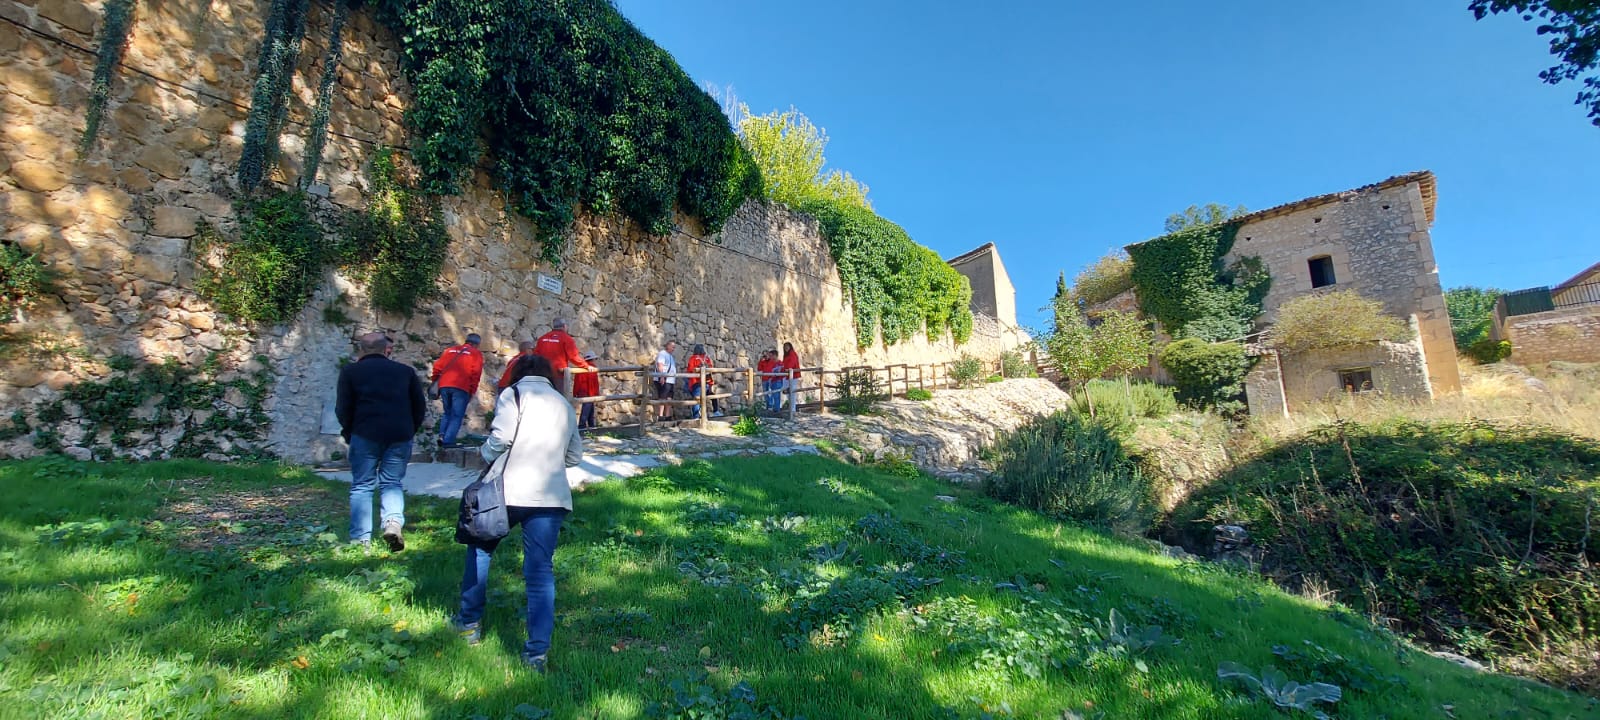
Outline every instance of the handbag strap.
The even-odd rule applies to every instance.
[[[457,349],[450,361],[446,363],[444,367],[440,369],[439,374],[441,376],[446,372],[460,359],[461,355],[465,354],[465,350],[460,350],[463,346],[454,346],[450,349]]]
[[[518,413],[512,439],[504,451],[482,470],[479,476],[480,481],[489,476],[497,464],[503,466],[509,463],[510,453],[520,433],[520,429],[523,419],[521,408],[520,391],[513,385],[511,389]]]

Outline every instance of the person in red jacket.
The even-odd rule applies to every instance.
[[[768,350],[763,353],[757,367],[761,385],[762,397],[762,406],[773,412],[777,412],[779,401],[778,388],[780,384],[780,379],[771,375],[779,370],[779,364],[776,351]]]
[[[789,398],[790,403],[794,402],[793,394],[791,389],[796,386],[801,375],[800,370],[800,359],[792,343],[787,341],[783,344],[784,354],[780,368],[790,374],[786,377],[782,378],[784,395]]]
[[[564,371],[569,365],[581,368],[589,368],[593,367],[580,354],[575,341],[566,330],[567,325],[564,319],[556,318],[552,324],[552,330],[539,338],[536,343],[535,353],[549,360],[558,382],[564,377]],[[569,388],[557,388],[564,391]]]
[[[497,391],[510,387],[513,382],[511,378],[514,369],[518,361],[527,356],[533,355],[536,344],[533,340],[524,340],[519,343],[518,354],[509,359],[501,377],[497,383]]]
[[[595,397],[600,395],[599,382],[599,373],[594,372],[575,373],[573,381],[573,397],[578,398]],[[595,402],[582,402],[580,413],[579,424],[580,429],[596,428],[595,417]],[[592,368],[597,356],[594,352],[585,352],[582,359]]]
[[[703,344],[696,344],[684,370],[688,373],[697,373],[703,368],[709,368],[713,366]],[[688,387],[691,398],[699,398],[702,392],[713,395],[715,381],[714,377],[707,376],[706,387],[701,389],[698,377],[688,379]],[[713,417],[722,416],[719,399],[712,398],[710,402]],[[696,418],[700,417],[700,408],[696,405],[692,411],[692,417]]]
[[[447,348],[434,363],[430,377],[438,386],[443,410],[438,429],[440,448],[457,447],[456,439],[461,427],[471,395],[475,393],[481,381],[483,358],[479,348],[482,339],[475,333],[470,333],[463,344]]]

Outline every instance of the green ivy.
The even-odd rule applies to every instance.
[[[299,184],[303,190],[315,183],[326,141],[332,98],[332,91],[338,77],[338,69],[342,54],[342,31],[348,15],[349,7],[347,0],[334,0],[334,9],[327,50],[324,57],[322,74],[319,83],[316,104],[312,113],[309,136],[306,143],[304,167]]]
[[[1169,343],[1160,353],[1159,360],[1172,376],[1178,400],[1198,409],[1212,409],[1227,415],[1237,415],[1246,408],[1241,400],[1244,393],[1243,381],[1252,364],[1242,344],[1228,342],[1210,343],[1193,337]]]
[[[415,93],[406,117],[412,129],[411,150],[421,172],[421,189],[428,194],[453,195],[485,156],[489,170],[513,210],[536,222],[544,260],[559,263],[564,234],[580,204],[602,213],[618,211],[656,235],[671,231],[674,203],[715,231],[746,198],[761,196],[760,175],[717,104],[688,77],[668,53],[646,38],[606,0],[379,0],[379,15],[402,40],[406,71]]]
[[[89,102],[85,117],[85,125],[79,144],[79,155],[85,155],[93,146],[103,119],[110,92],[110,85],[117,67],[121,62],[126,49],[135,14],[136,0],[107,0],[103,8],[103,18],[100,35],[96,49],[96,61],[90,88]]]
[[[1270,277],[1257,257],[1243,258],[1231,265],[1224,265],[1224,257],[1231,250],[1239,227],[1237,223],[1226,222],[1190,227],[1129,247],[1128,251],[1133,263],[1131,276],[1143,313],[1159,321],[1175,337],[1192,337],[1213,341],[1237,339],[1250,334],[1270,284]]]
[[[443,223],[441,211],[432,199],[417,194],[402,184],[392,151],[384,150],[376,154],[371,164],[372,197],[365,212],[352,214],[344,223],[341,263],[357,277],[369,283],[372,306],[380,310],[410,315],[419,302],[437,294],[437,281],[445,260],[450,238]]]
[[[867,347],[880,337],[885,345],[907,340],[923,330],[929,339],[937,339],[948,331],[959,344],[967,341],[972,331],[971,292],[968,280],[929,249],[914,242],[901,227],[864,208],[835,200],[822,199],[806,203],[797,209],[815,216],[829,245],[854,312],[858,346]]]
[[[302,309],[322,280],[324,267],[335,258],[336,249],[312,215],[308,197],[300,191],[271,193],[239,205],[240,238],[228,243],[211,225],[202,226],[194,244],[196,254],[204,260],[214,247],[221,256],[220,264],[203,263],[196,289],[222,312],[248,322],[285,323]]]
[[[300,46],[305,33],[305,23],[309,0],[272,0],[265,26],[265,32],[258,59],[258,65],[237,176],[241,190],[248,192],[256,188],[276,161],[279,148],[278,137],[287,112],[287,101],[293,74],[298,63]]]
[[[49,270],[38,260],[37,255],[29,253],[13,243],[0,242],[0,324],[14,322],[19,310],[27,307],[34,301],[48,292],[51,286]]]

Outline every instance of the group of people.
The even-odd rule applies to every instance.
[[[600,394],[594,353],[580,353],[563,320],[556,319],[550,332],[533,341],[523,341],[498,380],[493,422],[479,455],[491,465],[502,458],[506,506],[511,523],[522,528],[527,636],[521,655],[525,666],[544,673],[554,622],[555,587],[552,560],[562,524],[573,506],[565,469],[579,464],[584,453],[580,429],[594,426],[594,402],[585,402],[576,417],[561,384],[569,367],[590,371],[574,374],[572,398],[594,398]],[[378,493],[380,535],[392,553],[405,549],[403,481],[416,436],[425,422],[430,394],[436,394],[444,409],[438,426],[440,447],[455,447],[469,401],[480,385],[484,362],[479,334],[468,334],[462,344],[448,347],[433,364],[427,389],[414,369],[390,358],[395,341],[385,333],[373,332],[355,339],[357,360],[340,369],[335,410],[349,453],[351,473],[349,541],[366,546],[374,531],[373,494]],[[467,544],[458,612],[452,618],[452,626],[469,645],[481,643],[491,555],[500,541]],[[791,343],[785,343],[781,360],[776,350],[764,352],[759,367],[767,407],[775,411],[799,374],[799,357]],[[668,342],[657,356],[652,375],[657,399],[673,399],[678,377],[675,342]],[[695,345],[686,364],[688,394],[694,398],[713,393],[714,380],[707,376],[702,387],[699,371],[715,366],[703,345]],[[672,407],[661,405],[661,418],[670,420]],[[721,404],[711,398],[712,412],[721,415]]]
[[[525,666],[544,673],[554,622],[555,587],[552,560],[563,520],[573,507],[565,470],[581,462],[584,444],[568,398],[558,389],[559,377],[552,361],[535,350],[517,355],[503,375],[489,434],[479,452],[487,464],[500,460],[509,522],[522,528],[527,636],[521,655]],[[390,359],[394,341],[383,333],[369,333],[356,339],[358,359],[340,370],[335,411],[350,449],[351,477],[349,537],[352,543],[368,544],[373,531],[372,496],[375,486],[379,493],[381,535],[392,553],[405,549],[403,480],[415,436],[424,423],[428,402],[420,378],[410,367]],[[469,645],[481,643],[491,556],[498,542],[467,543],[458,611],[451,620],[456,631]],[[445,390],[469,391],[457,384],[464,375],[481,373],[482,359],[477,350],[479,338],[472,334],[463,345],[446,350],[432,372],[446,409],[466,404]],[[459,430],[460,415],[441,423],[441,429]]]

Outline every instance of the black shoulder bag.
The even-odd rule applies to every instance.
[[[518,409],[518,416],[511,443],[499,457],[482,471],[477,479],[463,490],[455,538],[458,543],[471,545],[493,542],[508,536],[510,527],[504,487],[504,475],[512,449],[515,445],[522,421],[520,393],[513,385],[511,389]]]

